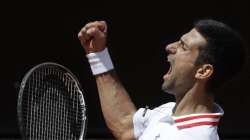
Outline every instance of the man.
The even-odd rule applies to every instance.
[[[231,79],[234,75],[240,71],[245,61],[245,52],[239,36],[228,26],[220,22],[212,20],[201,20],[196,23],[191,31],[183,35],[178,41],[166,46],[166,51],[168,54],[167,61],[171,64],[168,72],[163,76],[164,82],[162,86],[163,91],[175,95],[176,102],[167,103],[152,110],[146,108],[137,110],[131,100],[127,92],[117,77],[106,46],[107,26],[104,21],[97,21],[86,24],[81,30],[78,35],[80,41],[86,52],[92,71],[95,76],[99,94],[103,114],[108,127],[110,128],[113,134],[117,139],[126,140],[134,139],[147,140],[152,140],[156,139],[163,140],[218,140],[217,127],[220,118],[223,114],[222,108],[214,102],[214,91],[223,85],[227,81]]]

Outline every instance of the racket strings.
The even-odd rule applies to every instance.
[[[23,99],[27,101],[22,105],[28,110],[23,110],[24,114],[25,125],[26,133],[26,137],[33,140],[36,139],[41,139],[48,140],[46,139],[60,140],[79,139],[79,137],[83,121],[84,120],[80,119],[83,115],[79,101],[78,96],[79,92],[74,81],[62,71],[55,71],[50,68],[46,68],[39,71],[35,72],[28,81],[28,83],[24,90],[27,96]],[[47,80],[44,85],[43,80]]]

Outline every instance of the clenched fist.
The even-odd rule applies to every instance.
[[[96,22],[91,22],[87,24],[82,28],[78,34],[78,37],[81,43],[81,44],[84,48],[86,52],[86,54],[93,52],[99,52],[105,49],[106,48],[107,32],[107,25],[105,21],[94,21]]]

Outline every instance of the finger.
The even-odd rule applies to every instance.
[[[96,27],[91,27],[93,28],[88,29],[86,33],[88,34],[86,35],[90,35],[89,36],[94,38],[95,39],[103,39],[105,37],[103,32],[101,31],[100,30],[100,29]]]
[[[82,42],[83,40],[85,44],[90,38],[90,37],[87,33],[87,31],[85,27],[83,27],[78,34],[78,37]]]
[[[101,29],[102,27],[102,31],[105,33],[107,33],[107,29],[108,30],[106,21],[100,21],[100,25],[99,25]]]
[[[78,35],[78,37],[82,46],[85,46],[86,45],[86,41],[82,36],[81,32],[79,32]]]
[[[105,21],[94,21],[96,22],[92,22],[85,25],[85,27],[87,30],[93,27],[95,27],[99,28],[99,30],[106,33],[107,31],[107,26]]]

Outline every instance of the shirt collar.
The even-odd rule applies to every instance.
[[[199,126],[205,126],[203,125],[210,126],[217,126],[221,117],[224,115],[224,111],[223,110],[218,104],[214,103],[214,112],[212,113],[199,113],[186,115],[175,117],[176,116],[172,116],[174,120],[175,124],[179,130],[180,129],[189,128]]]
[[[170,102],[163,106],[166,106],[170,108],[171,108],[172,111],[167,115],[160,119],[160,121],[165,122],[167,122],[171,124],[175,124],[179,129],[187,128],[204,125],[210,125],[214,126],[218,124],[221,117],[222,116],[224,115],[224,111],[223,110],[218,104],[214,103],[214,113],[199,113],[186,115],[180,116],[172,116],[174,107],[175,107],[175,103],[174,102]]]

